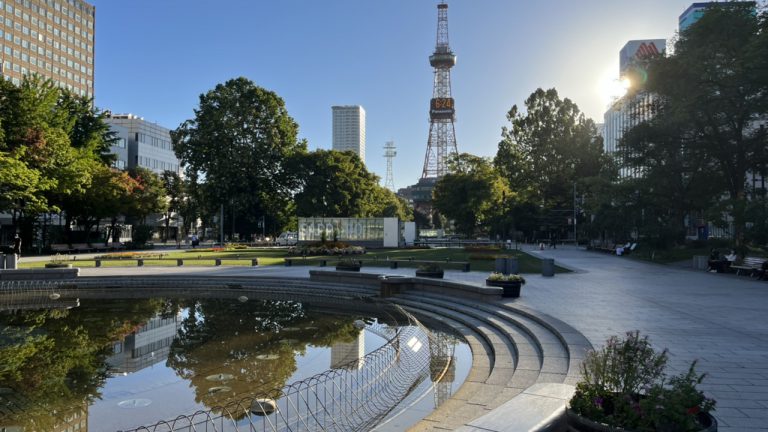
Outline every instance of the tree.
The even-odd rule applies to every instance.
[[[127,172],[136,183],[136,187],[133,192],[133,200],[130,208],[126,209],[126,215],[134,218],[139,222],[144,223],[148,215],[164,212],[167,207],[166,196],[166,192],[162,181],[160,177],[149,169],[141,167],[135,167]]]
[[[526,99],[524,114],[515,104],[506,115],[512,125],[502,128],[502,140],[499,144],[494,164],[503,177],[509,181],[510,188],[516,193],[508,205],[508,212],[503,224],[515,231],[524,230],[531,236],[542,227],[547,230],[562,231],[573,214],[575,186],[581,196],[589,195],[590,178],[608,175],[604,167],[610,166],[610,158],[603,153],[602,140],[593,121],[582,114],[577,105],[567,98],[561,99],[555,89],[544,90],[538,89]],[[539,234],[544,236],[554,234],[550,232]]]
[[[592,120],[585,117],[574,103],[567,98],[561,100],[555,89],[543,90],[538,88],[525,102],[525,115],[515,104],[506,115],[512,126],[502,128],[502,137],[494,163],[504,178],[509,180],[511,188],[524,198],[547,208],[562,206],[570,207],[572,183],[577,179],[597,175],[603,163],[602,141]]]
[[[181,162],[187,166],[188,174],[195,173],[195,178],[203,179],[207,194],[215,199],[214,206],[224,205],[233,213],[243,217],[251,224],[245,228],[253,233],[256,221],[264,214],[282,226],[289,221],[292,194],[297,190],[297,173],[289,168],[290,158],[306,151],[306,142],[297,140],[298,126],[288,114],[284,102],[277,94],[257,86],[249,80],[243,77],[230,80],[201,95],[194,119],[187,120],[171,133],[175,151]]]
[[[165,228],[163,237],[164,241],[168,241],[168,237],[170,221],[174,214],[178,215],[180,212],[185,200],[185,184],[182,178],[175,172],[166,170],[161,174],[161,178],[167,197],[167,205],[164,217],[165,221]],[[177,238],[180,233],[177,232]],[[178,230],[180,227],[176,226]]]
[[[679,124],[666,114],[663,106],[649,107],[657,113],[652,119],[642,123],[626,132],[619,144],[620,150],[625,156],[623,164],[641,172],[641,176],[631,182],[636,189],[638,198],[645,204],[637,210],[644,212],[647,223],[640,227],[646,235],[656,239],[659,247],[665,247],[674,244],[682,244],[685,240],[687,219],[698,210],[709,208],[719,197],[719,185],[723,180],[713,161],[699,145],[698,135],[686,129],[681,129]]]
[[[69,220],[76,220],[88,236],[94,226],[98,227],[101,220],[106,219],[110,221],[109,230],[106,240],[116,237],[118,217],[129,212],[134,208],[136,193],[140,186],[138,182],[123,171],[119,171],[101,164],[94,164],[91,175],[93,179],[92,186],[80,192],[72,194],[65,198],[63,207]]]
[[[317,150],[301,157],[299,164],[302,175],[300,190],[295,197],[297,216],[359,217],[380,216],[386,206],[385,202],[391,203],[391,200],[378,184],[378,176],[368,172],[363,162],[352,152],[341,152],[333,150]]]
[[[768,155],[768,135],[763,124],[768,114],[768,21],[766,13],[755,14],[753,3],[729,3],[722,6],[713,3],[699,21],[680,34],[675,46],[675,55],[658,59],[650,64],[647,84],[643,89],[658,95],[664,124],[674,124],[692,144],[687,154],[693,157],[701,152],[710,158],[713,175],[720,177],[722,190],[728,195],[728,212],[733,218],[735,242],[739,248],[743,245],[746,222],[745,211],[747,207],[746,182],[748,172],[764,169]]]
[[[438,209],[440,213],[453,220],[458,230],[468,236],[473,236],[478,228],[490,229],[492,222],[502,214],[506,198],[511,197],[512,193],[505,182],[494,169],[492,162],[488,159],[465,153],[458,155],[450,162],[451,172],[438,180],[433,191],[433,205]]]

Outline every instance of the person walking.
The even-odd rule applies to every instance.
[[[21,249],[21,239],[17,232],[14,236],[13,249],[12,247],[13,252],[16,256],[16,259],[17,263],[20,259]]]

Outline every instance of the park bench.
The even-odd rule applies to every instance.
[[[51,250],[53,253],[57,253],[61,254],[62,253],[67,254],[74,250],[67,244],[51,244]]]
[[[74,243],[76,244],[72,244],[71,251],[76,253],[81,252],[89,252],[93,250],[91,246],[86,243]]]
[[[88,245],[91,249],[92,250],[96,252],[103,252],[108,251],[111,249],[105,244],[101,243],[91,244],[89,243]]]
[[[125,245],[123,243],[119,242],[111,242],[107,245],[109,249],[110,250],[117,251],[125,249]]]
[[[737,264],[731,264],[730,269],[736,270],[737,275],[741,275],[742,272],[744,272],[751,276],[757,273],[757,271],[761,269],[761,267],[766,260],[765,258],[753,257],[745,257],[741,263]]]

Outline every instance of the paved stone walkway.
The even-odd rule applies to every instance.
[[[600,346],[609,336],[637,329],[650,337],[656,347],[669,349],[673,373],[684,372],[692,360],[699,360],[698,370],[709,374],[702,386],[706,393],[717,400],[717,415],[721,432],[768,430],[768,283],[731,275],[724,275],[638,262],[630,259],[568,247],[555,250],[529,250],[534,255],[553,258],[576,272],[548,278],[535,275],[529,276],[520,299],[512,300],[554,316],[568,323],[584,334],[594,346]],[[192,274],[220,275],[224,276],[271,275],[307,277],[309,270],[318,268],[269,266],[252,268],[167,267],[81,269],[81,276],[113,275]],[[487,273],[446,271],[446,278],[482,285]],[[413,269],[397,269],[371,268],[371,272],[377,271],[390,274],[413,274]]]

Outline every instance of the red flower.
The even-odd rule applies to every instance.
[[[695,406],[693,407],[692,407],[687,410],[687,414],[692,415],[698,414],[700,412],[700,408],[699,406]]]

